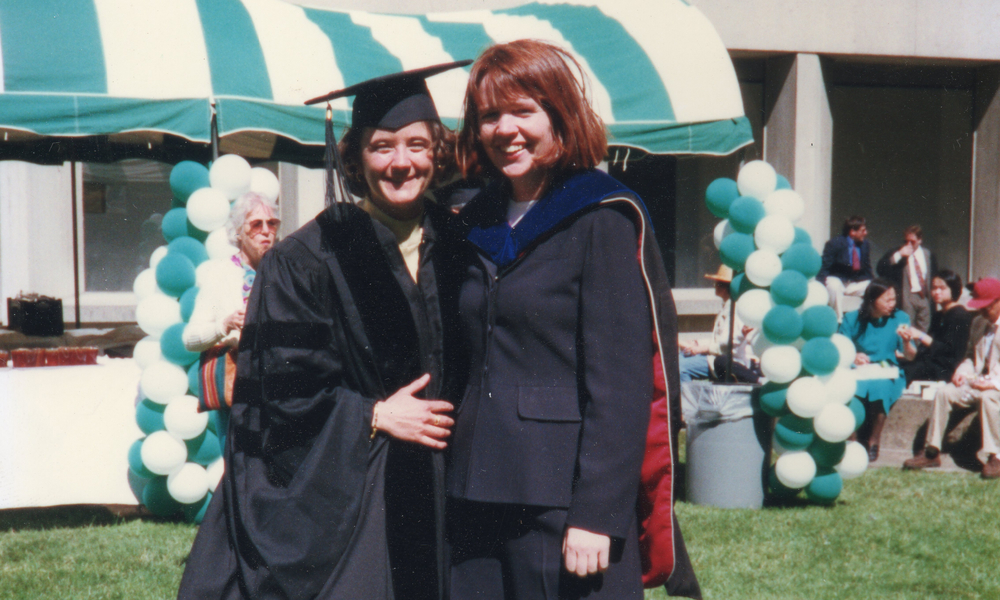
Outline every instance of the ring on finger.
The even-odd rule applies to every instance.
[[[440,415],[436,416],[435,415],[434,424],[435,426],[439,426],[440,424],[441,419]]]

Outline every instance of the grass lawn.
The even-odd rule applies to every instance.
[[[837,504],[831,508],[797,504],[755,511],[718,509],[678,503],[678,513],[706,600],[754,599],[1000,599],[1000,486],[1000,482],[984,482],[970,473],[907,473],[880,468],[848,482]],[[154,520],[118,520],[95,509],[72,509],[0,512],[0,599],[21,600],[96,598],[105,599],[166,599],[174,596],[195,529],[190,525]],[[661,590],[647,591],[647,600],[666,598]]]

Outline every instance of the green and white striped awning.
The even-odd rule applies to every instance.
[[[682,0],[545,0],[510,9],[404,15],[310,9],[277,0],[0,0],[0,157],[9,158],[17,143],[36,144],[50,138],[69,140],[104,135],[109,142],[155,145],[170,137],[201,145],[211,142],[211,116],[214,107],[222,150],[253,158],[284,158],[281,149],[298,148],[292,159],[322,154],[324,108],[302,106],[305,100],[378,75],[476,56],[489,44],[527,37],[549,40],[573,52],[589,76],[595,106],[608,125],[613,144],[640,148],[653,153],[729,153],[753,141],[735,74],[726,49],[706,17]],[[456,70],[428,81],[442,117],[452,126],[457,125],[468,71]],[[339,127],[349,123],[349,101],[341,98],[332,104]]]

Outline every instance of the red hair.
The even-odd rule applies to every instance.
[[[551,120],[556,146],[552,155],[542,157],[542,163],[558,173],[594,168],[604,159],[607,149],[607,136],[604,124],[587,100],[583,69],[567,51],[545,42],[525,39],[492,46],[483,52],[472,66],[464,104],[464,121],[458,137],[456,157],[463,176],[470,177],[481,175],[498,176],[498,172],[486,157],[480,138],[479,121],[480,104],[494,106],[511,102],[521,97],[531,98],[543,108]],[[571,65],[580,76],[574,76]]]

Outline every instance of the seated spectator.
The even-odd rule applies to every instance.
[[[715,294],[724,301],[722,308],[715,320],[711,338],[692,341],[680,341],[678,345],[681,351],[680,362],[680,382],[713,377],[723,379],[725,368],[725,356],[729,341],[729,320],[731,309],[730,285],[733,277],[733,270],[723,264],[715,274],[706,274],[704,278],[715,281]],[[738,316],[734,315],[733,360],[733,372],[745,373],[739,379],[746,377],[746,371],[754,368],[755,358],[750,345],[755,336],[755,330],[744,325]]]
[[[981,475],[984,479],[1000,479],[1000,459],[996,458],[1000,450],[1000,336],[995,335],[1000,321],[1000,280],[987,278],[977,282],[973,289],[973,299],[968,303],[969,309],[978,309],[979,315],[970,327],[969,342],[966,357],[954,372],[950,383],[938,388],[925,440],[924,452],[904,462],[903,470],[917,470],[941,465],[940,453],[947,423],[953,407],[978,408],[982,432],[982,446],[977,456],[984,465]]]
[[[898,332],[904,326],[909,327],[909,317],[897,307],[897,292],[892,283],[884,279],[873,279],[866,289],[860,309],[844,315],[839,332],[854,341],[857,352],[854,364],[860,366],[875,363],[886,363],[898,366],[897,352],[902,352],[902,340]],[[878,459],[880,439],[886,416],[905,388],[905,378],[900,376],[893,379],[871,379],[858,381],[856,396],[864,402],[867,414],[866,423],[859,431],[866,439],[858,440],[868,448],[870,461]]]
[[[856,215],[847,219],[842,230],[842,235],[829,240],[825,245],[822,256],[822,265],[816,279],[825,285],[828,291],[830,306],[837,312],[838,322],[843,319],[843,296],[861,297],[874,275],[870,260],[870,245],[867,239],[868,232],[864,218]]]
[[[899,332],[904,342],[904,352],[908,361],[900,363],[908,384],[915,380],[932,381],[949,381],[957,367],[965,357],[970,324],[974,315],[958,302],[962,291],[962,280],[957,274],[949,270],[941,270],[931,280],[930,297],[938,309],[932,315],[929,330],[925,333],[912,326]]]

